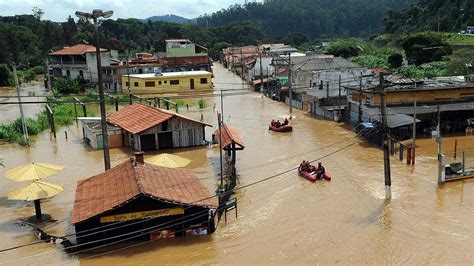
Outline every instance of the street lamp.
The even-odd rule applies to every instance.
[[[96,44],[96,57],[97,63],[98,81],[99,89],[100,109],[101,117],[102,137],[104,158],[105,170],[111,169],[109,150],[107,128],[106,114],[105,105],[104,92],[102,78],[101,60],[100,47],[100,40],[98,22],[98,18],[108,18],[113,15],[113,11],[108,11],[104,12],[99,9],[95,9],[90,13],[76,11],[75,14],[78,17],[85,20],[92,19],[94,23]]]

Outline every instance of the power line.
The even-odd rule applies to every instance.
[[[229,190],[224,194],[229,194],[242,189],[262,183],[277,177],[288,173],[299,168],[295,167],[290,169],[289,169],[279,173],[245,185]],[[322,159],[326,158],[347,148],[352,146],[358,143],[358,141],[347,145],[339,149],[311,161],[309,162],[315,162]],[[125,234],[119,235],[113,237],[99,240],[96,240],[97,242],[115,238],[131,234],[129,233]],[[221,195],[216,195],[208,197],[203,199],[193,202],[194,203],[202,201],[216,197]],[[38,256],[44,254],[48,254],[52,252],[47,253],[42,253],[38,254],[28,257],[20,259],[21,260]],[[96,243],[92,241],[93,242],[88,242],[77,245],[75,247],[82,245]],[[157,218],[157,217],[149,219],[142,220],[139,222],[145,222]],[[69,249],[75,246],[71,247],[67,247],[60,250],[63,250]],[[74,235],[78,234],[71,234],[63,237],[65,237]],[[94,234],[100,233],[103,231],[99,231]],[[15,262],[15,261],[6,262],[6,263]],[[139,236],[133,236],[134,238]],[[125,241],[127,240],[122,240]]]

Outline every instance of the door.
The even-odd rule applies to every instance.
[[[161,150],[164,149],[168,149],[173,148],[172,133],[173,132],[167,132],[163,133],[159,133],[158,136],[159,149]]]
[[[149,151],[156,150],[155,135],[156,134],[149,134],[145,135],[140,135],[141,149],[143,151]]]
[[[194,84],[194,79],[190,79],[190,87],[193,91],[195,89]]]

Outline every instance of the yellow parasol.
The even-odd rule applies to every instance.
[[[50,164],[36,163],[32,163],[10,169],[3,175],[8,178],[20,182],[20,181],[37,180],[49,176],[56,174],[65,167],[57,165]]]
[[[36,180],[28,185],[19,189],[13,191],[8,194],[8,198],[11,200],[17,200],[34,201],[35,205],[36,214],[36,218],[39,219],[42,217],[40,203],[40,199],[50,198],[63,191],[63,189],[61,186],[49,183],[44,182],[39,180]]]
[[[165,153],[161,153],[163,154],[156,155],[145,159],[145,162],[155,165],[160,166],[171,168],[175,168],[184,167],[189,164],[191,160],[176,155]]]

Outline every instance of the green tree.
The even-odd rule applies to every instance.
[[[10,71],[6,64],[0,64],[0,86],[7,86],[9,85],[9,81]]]
[[[362,40],[353,38],[352,39],[348,39],[338,40],[331,43],[327,48],[325,52],[329,54],[331,54],[335,56],[340,56],[346,58],[357,56],[358,56],[360,52],[365,50],[366,45]]]
[[[403,56],[399,53],[392,53],[388,58],[388,62],[391,68],[394,69],[401,67],[403,63]]]
[[[81,87],[79,81],[75,79],[73,79],[66,77],[58,77],[53,80],[52,89],[53,87],[53,92],[59,93],[62,94],[68,94],[75,93],[79,92],[79,91]]]
[[[452,53],[452,50],[450,46],[447,42],[443,40],[441,36],[434,33],[428,33],[420,33],[408,36],[402,43],[402,46],[404,50],[409,63],[412,63],[418,65],[435,61],[441,61],[443,57]]]
[[[454,52],[452,56],[450,56],[449,60],[446,64],[446,75],[474,75],[474,51],[469,49],[463,49]]]

